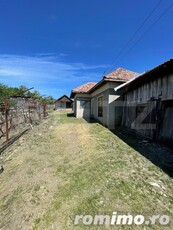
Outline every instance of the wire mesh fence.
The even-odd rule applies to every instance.
[[[21,133],[25,130],[29,129],[32,125],[37,124],[45,117],[47,116],[47,106],[45,102],[40,102],[42,101],[35,100],[29,97],[21,97],[17,96],[15,97],[11,97],[7,99],[4,99],[0,98],[0,145],[1,147],[4,143],[8,143],[10,139]]]

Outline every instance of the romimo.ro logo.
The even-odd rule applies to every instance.
[[[168,225],[170,222],[170,217],[167,215],[153,215],[149,217],[144,217],[144,215],[136,215],[134,216],[130,214],[124,215],[120,215],[116,213],[118,212],[112,212],[114,213],[110,216],[111,215],[94,215],[96,216],[88,215],[76,215],[75,217],[74,224],[76,225],[80,224],[89,225],[108,225],[106,226],[112,225],[110,226],[117,225],[133,225],[131,224],[138,225],[155,225],[153,224]]]

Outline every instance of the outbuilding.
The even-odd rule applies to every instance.
[[[62,96],[55,101],[55,110],[61,110],[72,109],[73,101],[66,95],[64,95]]]
[[[122,125],[123,129],[130,132],[145,138],[164,143],[172,147],[173,147],[173,59],[172,59],[146,72],[135,77],[124,84],[120,86],[115,88],[115,92],[123,94],[123,108]]]

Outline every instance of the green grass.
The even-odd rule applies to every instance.
[[[32,229],[36,230],[43,229],[58,229],[62,230],[81,229],[114,229],[114,227],[96,226],[84,226],[81,222],[78,226],[74,226],[74,219],[75,215],[95,215],[104,214],[111,215],[115,211],[120,214],[132,213],[130,214],[144,214],[147,216],[160,214],[167,214],[173,217],[173,196],[172,194],[173,180],[159,168],[144,157],[137,151],[137,141],[133,138],[126,136],[126,141],[125,143],[115,131],[115,134],[99,124],[90,124],[82,119],[77,119],[64,113],[59,113],[55,112],[51,114],[50,123],[42,132],[41,128],[32,138],[35,140],[28,145],[33,143],[34,156],[37,158],[29,158],[29,151],[26,155],[24,168],[28,163],[30,171],[26,171],[31,182],[33,176],[35,179],[30,192],[27,187],[25,189],[31,198],[30,203],[31,207],[38,207],[39,212],[32,216]],[[15,203],[20,200],[20,191],[12,193],[12,197],[5,200],[0,206],[2,210],[9,209],[15,207]],[[116,229],[141,229],[141,227],[133,226],[115,226]],[[161,225],[145,226],[145,230],[152,229],[161,230],[162,226]],[[47,195],[51,195],[45,206],[43,193]],[[152,186],[149,182],[155,182],[159,184],[160,188]],[[40,180],[34,177],[37,172],[40,177]],[[38,183],[45,177],[44,183]],[[167,226],[163,229],[171,229],[171,226]],[[43,134],[38,137],[38,133]],[[133,149],[132,145],[135,145]]]
[[[146,159],[107,129],[100,125],[92,124],[87,124],[84,120],[71,117],[69,117],[65,114],[61,114],[60,125],[71,123],[71,128],[78,124],[89,126],[89,134],[92,138],[92,141],[84,144],[80,143],[79,148],[83,155],[77,165],[75,160],[78,160],[78,152],[72,161],[67,156],[68,152],[64,154],[64,159],[67,157],[63,164],[57,166],[56,175],[61,174],[64,181],[59,187],[58,191],[55,195],[51,205],[45,214],[42,220],[46,227],[48,228],[53,221],[57,222],[53,217],[61,215],[60,226],[64,229],[72,229],[74,217],[76,215],[81,215],[112,214],[113,211],[117,211],[125,214],[128,212],[137,213],[135,214],[147,213],[148,215],[164,213],[168,213],[172,216],[173,212],[172,205],[172,179],[163,173],[163,171],[158,168]],[[162,179],[163,185],[167,187],[167,191],[159,190],[156,189],[149,184],[150,181],[157,181]],[[146,229],[163,229],[158,224],[149,228],[146,225]],[[75,229],[85,229],[89,228],[83,225],[75,226]],[[104,227],[90,226],[89,229],[105,229]],[[162,193],[166,193],[168,197],[164,197]],[[117,228],[120,229],[124,229],[124,226]],[[131,229],[128,225],[125,229]],[[143,170],[145,167],[145,173]]]
[[[77,124],[86,123],[84,124],[88,123],[83,119],[77,118],[73,116],[75,115],[71,112],[65,113],[67,112],[60,112],[62,113],[58,113],[60,119],[59,123],[61,124],[65,124],[70,123]],[[57,114],[54,114],[56,120],[57,117]]]

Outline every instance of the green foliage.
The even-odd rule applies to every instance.
[[[36,100],[41,100],[39,101],[48,102],[46,103],[50,104],[54,103],[54,98],[51,96],[49,96],[45,97],[40,94],[39,91],[35,90],[33,92],[29,91],[26,91],[29,89],[26,86],[22,85],[18,87],[10,87],[4,84],[0,83],[0,104],[1,106],[4,102],[4,99],[8,97],[16,95],[19,96],[25,96],[30,97]]]
[[[19,92],[19,88],[15,87],[9,87],[6,85],[0,83],[0,98],[3,98],[7,97],[11,95],[18,94]]]
[[[43,99],[43,100],[49,104],[53,104],[55,100],[54,99],[52,96],[48,96]]]

